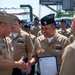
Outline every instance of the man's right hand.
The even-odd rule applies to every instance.
[[[24,55],[19,61],[15,61],[16,66],[14,67],[17,68],[21,69],[22,72],[24,72],[27,66],[25,62],[23,61],[24,59]]]

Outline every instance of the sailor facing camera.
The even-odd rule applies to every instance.
[[[60,30],[58,30],[58,34],[59,33],[69,38],[69,37],[71,34],[71,33],[67,28],[66,20],[64,19],[62,19],[60,23]]]
[[[47,61],[45,62],[44,63],[40,65],[41,61],[40,62],[40,58],[46,58],[51,56],[55,56],[57,59],[58,67],[58,71],[54,74],[57,75],[60,69],[61,62],[62,62],[61,58],[63,53],[64,48],[69,44],[68,38],[64,36],[57,33],[56,32],[56,26],[54,18],[55,14],[51,14],[44,16],[41,20],[41,26],[42,24],[41,29],[42,35],[36,38],[34,46],[34,49],[32,53],[32,59],[28,62],[29,66],[31,66],[37,62],[39,63],[38,66],[39,71],[38,69],[38,75],[41,75],[39,74],[44,75],[51,75],[49,74],[53,72],[54,71],[50,72],[52,68],[50,69],[46,69],[50,67],[47,67],[51,65],[49,63],[45,63],[50,59],[44,61]]]
[[[39,25],[39,20],[36,16],[34,19],[34,27],[33,25],[30,29],[31,34],[32,34],[37,37],[37,33],[40,31],[41,27],[41,25]]]

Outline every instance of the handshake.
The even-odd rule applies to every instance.
[[[15,67],[13,68],[19,68],[21,71],[26,73],[27,74],[31,73],[30,72],[30,68],[29,64],[24,62],[23,59],[24,61],[24,57],[22,57],[19,61],[15,61]]]
[[[20,69],[22,69],[20,70],[24,73],[25,71],[26,75],[30,73],[31,67],[30,69],[31,63],[29,62],[26,63],[22,60],[24,60],[24,57],[22,57],[19,61],[15,62],[17,65],[16,67]],[[55,75],[59,75],[59,73],[58,73]]]

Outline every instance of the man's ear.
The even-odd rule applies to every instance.
[[[56,28],[55,24],[53,27],[53,30],[57,29]]]

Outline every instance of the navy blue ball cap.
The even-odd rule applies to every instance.
[[[67,20],[63,19],[60,21],[66,23],[66,21]]]
[[[24,20],[20,20],[20,23],[24,24],[26,22]]]
[[[55,14],[50,14],[45,16],[41,19],[41,24],[42,26],[46,26],[46,25],[54,23],[56,26],[54,18],[55,16]]]
[[[35,17],[34,20],[38,20],[39,22],[39,18],[37,17]]]

